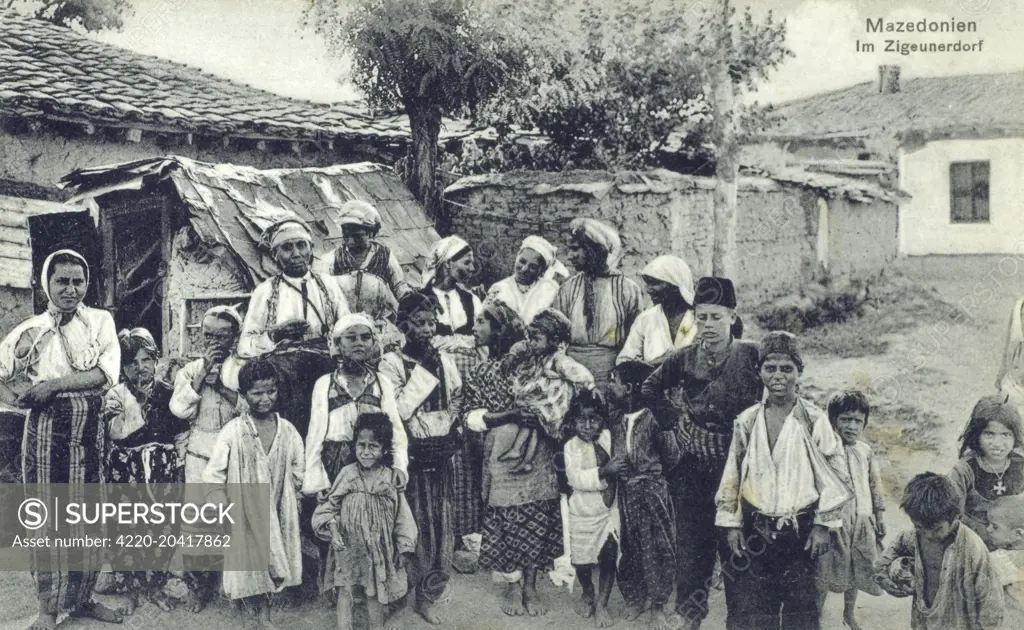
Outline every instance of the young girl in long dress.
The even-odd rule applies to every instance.
[[[960,458],[949,474],[960,493],[964,511],[962,521],[978,534],[991,549],[987,513],[993,502],[1000,497],[1024,493],[1024,458],[1021,454],[1022,438],[1021,418],[1015,404],[1004,396],[988,396],[979,400],[972,411],[970,419],[960,439]]]
[[[295,427],[276,412],[279,378],[276,368],[265,359],[254,359],[239,371],[239,390],[246,400],[249,411],[230,422],[222,429],[203,475],[203,483],[221,485],[226,483],[236,490],[243,484],[248,488],[268,483],[270,492],[270,509],[267,514],[251,515],[246,501],[232,528],[231,546],[225,554],[225,570],[223,576],[223,590],[259,623],[269,619],[269,597],[301,583],[302,571],[298,497],[305,469],[303,443]],[[261,571],[250,568],[257,563],[266,565]]]
[[[312,524],[317,535],[331,544],[327,565],[332,569],[328,577],[338,592],[337,621],[339,630],[352,630],[353,587],[364,590],[371,628],[382,628],[384,607],[404,596],[408,589],[405,566],[409,555],[415,554],[417,531],[411,510],[400,487],[402,481],[393,466],[393,429],[389,417],[384,413],[368,412],[358,417],[354,431],[355,462],[344,467],[337,476],[325,501],[320,503],[313,515]]]
[[[837,459],[838,472],[853,496],[843,507],[843,522],[829,552],[819,558],[820,598],[823,605],[828,592],[844,593],[844,622],[852,630],[860,630],[855,614],[858,592],[863,591],[875,596],[883,592],[873,580],[874,566],[883,551],[881,541],[885,534],[884,508],[878,471],[870,445],[861,438],[871,410],[866,396],[860,391],[844,391],[833,396],[828,402],[827,411],[831,424],[843,443],[843,456]]]

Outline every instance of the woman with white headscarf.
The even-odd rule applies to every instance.
[[[450,354],[455,361],[461,375],[465,374],[482,359],[476,346],[473,330],[474,323],[482,308],[482,302],[467,286],[476,273],[474,253],[469,244],[457,235],[440,239],[434,246],[424,274],[424,290],[432,294],[437,302],[437,328],[433,343],[438,350]]]
[[[89,267],[83,256],[71,250],[60,250],[46,257],[39,282],[48,300],[47,311],[23,321],[0,344],[0,398],[5,404],[30,410],[24,427],[22,473],[25,484],[68,483],[102,483],[105,472],[104,459],[107,426],[103,421],[103,392],[119,381],[121,352],[113,317],[107,312],[82,305],[89,285]],[[91,600],[98,573],[69,571],[66,551],[52,550],[36,559],[50,566],[37,566],[35,573],[39,610],[36,626],[52,627],[73,613],[83,614],[102,621],[120,623],[121,615]],[[102,563],[102,550],[77,549],[73,552],[84,562]],[[46,524],[32,533],[41,539],[55,533]],[[27,381],[32,385],[18,397],[10,386]],[[66,537],[83,533],[73,530],[59,532]]]
[[[588,368],[600,389],[604,387],[634,323],[641,311],[643,291],[636,283],[624,277],[617,269],[622,247],[620,238],[616,229],[600,221],[588,218],[576,218],[570,224],[569,263],[579,272],[561,286],[553,307],[566,315],[572,325],[571,332],[572,338],[567,354]]]
[[[678,257],[667,255],[652,260],[641,273],[653,305],[639,316],[631,329],[628,337],[616,360],[617,364],[632,361],[639,361],[658,366],[674,349],[686,347],[693,343],[697,335],[696,319],[693,307],[694,295],[694,283],[691,271],[687,263]]]
[[[551,306],[557,296],[559,285],[555,278],[566,270],[556,257],[556,247],[540,236],[530,235],[522,242],[514,264],[514,274],[494,284],[489,291],[486,299],[500,301],[513,308],[527,326],[537,314]]]

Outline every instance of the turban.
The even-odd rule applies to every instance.
[[[242,328],[243,318],[234,306],[219,305],[210,308],[204,313],[203,318],[204,320],[208,317],[216,317],[229,320],[235,323],[238,329]]]
[[[767,357],[773,354],[780,354],[789,356],[801,372],[804,366],[797,339],[793,334],[782,331],[774,331],[769,333],[761,340],[759,351],[759,364],[763,364]]]
[[[622,252],[622,244],[617,229],[603,222],[589,218],[576,218],[570,224],[570,232],[573,237],[582,237],[602,248],[607,254],[606,263],[609,270],[613,270],[617,265]]]
[[[694,301],[694,285],[691,270],[685,261],[675,256],[665,255],[656,258],[646,265],[641,275],[676,286],[686,303],[692,305]]]
[[[457,257],[461,254],[470,249],[469,243],[457,236],[450,236],[441,239],[434,244],[422,278],[424,286],[429,286],[434,280],[437,272],[441,265]]]
[[[495,334],[511,339],[513,343],[526,339],[526,328],[521,318],[516,311],[503,302],[496,300],[487,300],[483,306],[483,313],[492,319],[497,328]]]
[[[713,305],[722,306],[731,309],[735,309],[737,305],[737,300],[733,283],[728,278],[712,277],[704,277],[699,279],[697,284],[696,299],[696,304]]]
[[[353,225],[374,229],[379,229],[381,226],[381,218],[379,213],[375,207],[369,203],[359,200],[352,200],[344,203],[338,211],[337,222],[338,226]]]
[[[369,329],[375,343],[377,336],[376,324],[368,315],[361,313],[348,313],[339,318],[332,329],[330,337],[330,354],[337,355],[339,351],[337,340],[341,338],[347,331],[357,326],[364,326]]]
[[[285,242],[297,240],[303,240],[311,244],[313,243],[312,235],[308,227],[300,221],[289,219],[272,226],[266,231],[264,236],[266,244],[272,249]]]
[[[524,239],[519,249],[519,252],[528,249],[535,251],[540,255],[545,262],[547,267],[543,277],[550,279],[557,275],[568,276],[568,272],[564,266],[556,257],[557,248],[541,236],[531,235]]]

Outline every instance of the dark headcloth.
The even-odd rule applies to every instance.
[[[767,333],[761,341],[759,351],[759,364],[763,364],[768,356],[774,354],[788,355],[797,366],[799,370],[803,371],[804,365],[796,336],[790,333],[782,331],[775,331]]]
[[[737,305],[737,301],[734,286],[731,280],[726,278],[714,277],[703,277],[698,280],[695,293],[695,305],[715,305],[735,309]]]
[[[483,312],[490,317],[498,329],[498,333],[508,341],[508,346],[526,339],[526,327],[517,312],[501,301],[495,300],[489,300],[484,303]]]
[[[412,315],[418,312],[425,311],[436,313],[438,305],[436,300],[433,295],[423,292],[416,291],[408,294],[399,301],[396,317],[398,322],[408,321]]]
[[[568,343],[571,339],[571,323],[566,316],[557,310],[549,308],[536,315],[530,325],[530,326],[542,331],[550,338],[554,340],[558,343]]]

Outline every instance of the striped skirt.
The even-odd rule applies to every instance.
[[[103,396],[100,390],[61,392],[50,404],[32,410],[23,432],[22,471],[25,484],[42,484],[53,483],[72,484],[101,483],[104,475],[105,427],[102,418]],[[34,574],[41,609],[48,614],[56,615],[58,623],[90,601],[98,572],[73,572],[62,570],[73,560],[76,565],[87,561],[95,566],[102,562],[102,549],[65,549],[58,552],[49,551],[44,555],[37,555]],[[57,534],[45,525],[31,534],[39,538]],[[73,529],[59,532],[64,538],[82,534]],[[82,492],[72,487],[70,497],[80,499]],[[42,491],[38,497],[47,503],[52,499]],[[43,562],[49,563],[51,571],[39,566]]]

